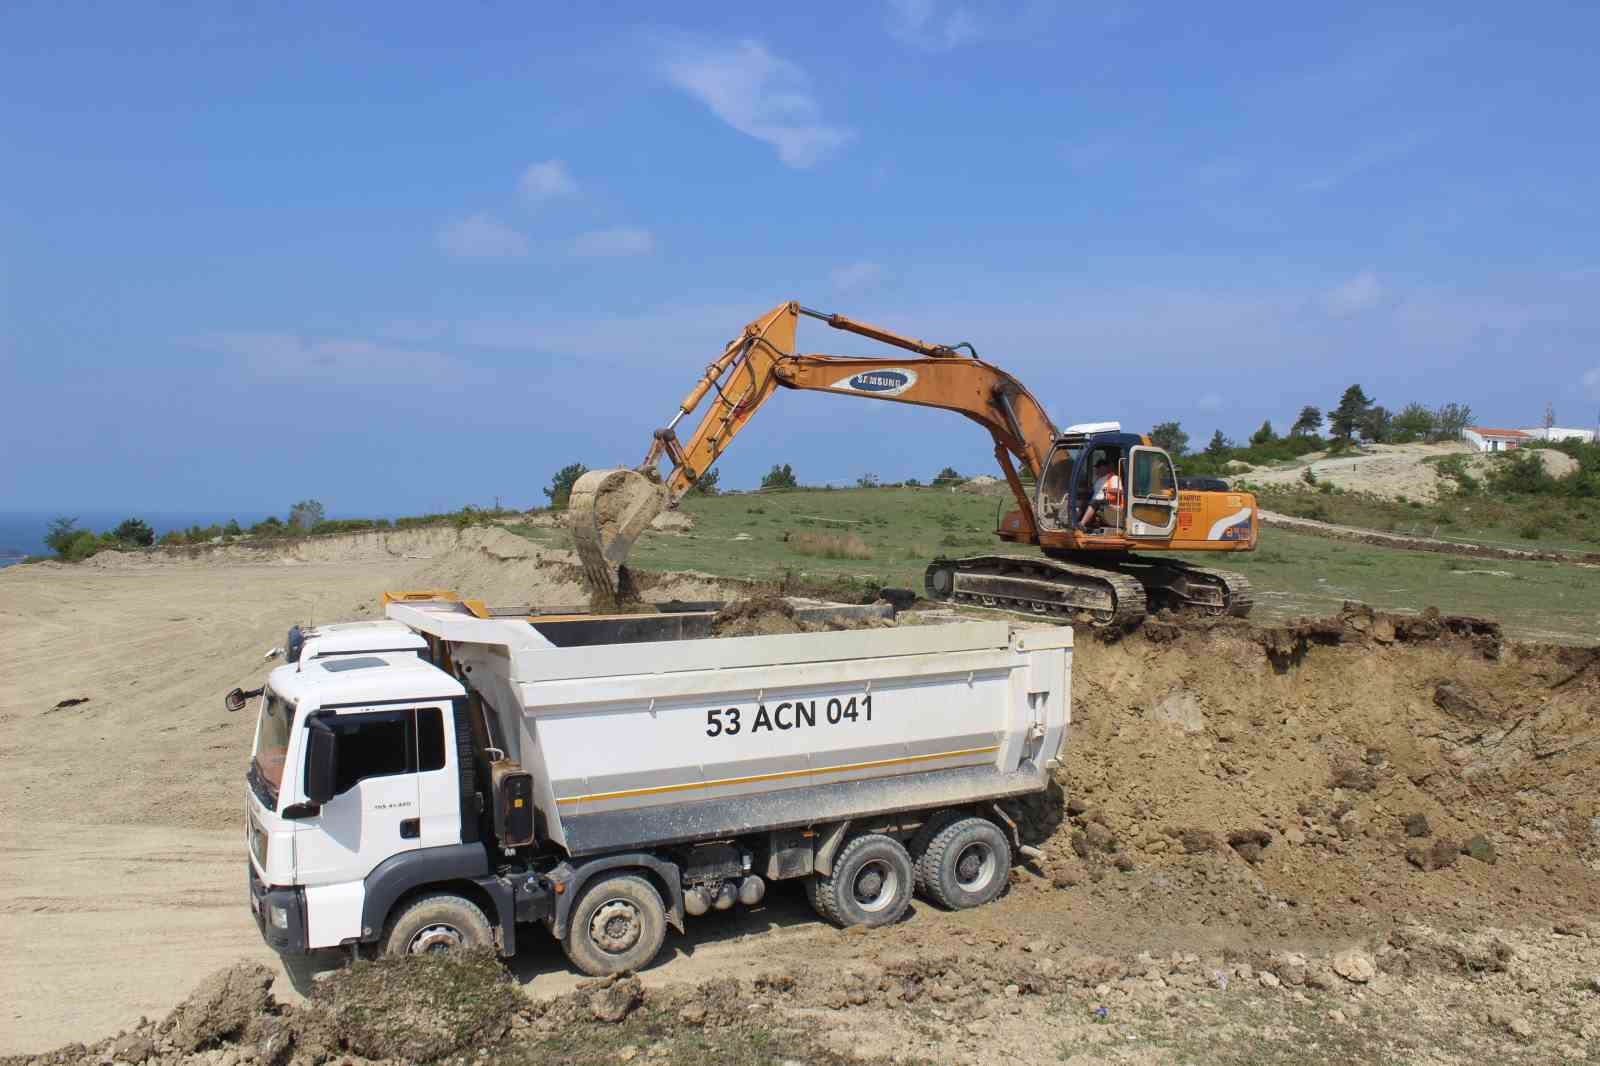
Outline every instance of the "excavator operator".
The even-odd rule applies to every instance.
[[[1110,528],[1120,528],[1122,486],[1120,478],[1111,468],[1109,460],[1103,453],[1096,458],[1093,466],[1094,476],[1089,505],[1084,513],[1082,525],[1088,531],[1097,527]]]

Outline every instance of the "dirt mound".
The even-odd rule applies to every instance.
[[[430,956],[416,959],[392,957],[361,963],[316,985],[311,998],[312,1010],[322,1012],[344,1048],[367,1059],[401,1059],[419,1062],[434,1061],[460,1051],[494,1043],[508,1031],[512,1017],[526,1004],[496,956],[488,951]]]
[[[807,631],[804,624],[796,620],[794,607],[781,596],[773,592],[764,592],[730,602],[717,613],[712,623],[713,634],[717,636],[745,636],[801,633]]]
[[[1593,650],[1503,643],[1494,624],[1469,618],[1392,616],[1351,604],[1339,616],[1262,629],[1229,620],[1184,625],[1162,618],[1118,642],[1079,641],[1074,655],[1074,718],[1057,780],[1066,798],[1061,816],[1045,801],[1029,804],[1023,821],[1035,836],[1048,836],[1043,884],[1110,892],[1122,872],[1155,872],[1137,898],[1119,898],[1123,914],[1145,920],[1247,928],[1271,936],[1345,935],[1422,914],[1481,923],[1600,910],[1600,660]]]
[[[895,625],[893,618],[853,617],[842,611],[831,611],[827,602],[801,598],[791,600],[772,590],[762,590],[726,604],[713,618],[711,636],[723,637],[769,635],[836,631],[888,627]]]
[[[1469,453],[1468,447],[1459,441],[1431,444],[1367,445],[1353,454],[1346,453],[1330,456],[1317,452],[1303,457],[1301,462],[1270,468],[1258,468],[1248,471],[1244,478],[1252,485],[1286,487],[1300,486],[1307,464],[1319,482],[1331,484],[1344,491],[1374,494],[1381,497],[1432,500],[1452,491],[1449,480],[1437,476],[1435,467],[1427,463],[1429,459]]]
[[[989,475],[978,475],[955,486],[957,492],[985,495],[993,495],[1002,494],[1008,491],[1008,487],[1002,479]]]

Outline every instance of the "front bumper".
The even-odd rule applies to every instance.
[[[266,944],[282,955],[302,955],[307,953],[307,928],[303,889],[295,887],[269,887],[263,883],[247,859],[249,899],[253,916]],[[272,921],[275,914],[279,916],[281,925]]]

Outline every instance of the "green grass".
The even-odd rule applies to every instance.
[[[1178,553],[1191,562],[1234,569],[1248,576],[1257,595],[1252,618],[1271,619],[1330,613],[1345,600],[1358,600],[1386,610],[1416,610],[1435,605],[1444,613],[1487,616],[1501,621],[1511,635],[1529,639],[1592,643],[1598,639],[1595,620],[1600,614],[1600,569],[1553,563],[1471,559],[1467,557],[1387,549],[1274,529],[1263,529],[1257,551],[1221,557],[1199,553]]]
[[[1408,535],[1496,544],[1513,548],[1600,551],[1600,499],[1529,495],[1510,499],[1484,494],[1456,497],[1432,503],[1395,501],[1361,493],[1315,491],[1309,487],[1290,489],[1254,488],[1260,507],[1293,516]],[[1539,532],[1537,538],[1525,535],[1531,531]]]
[[[795,588],[896,586],[922,590],[924,567],[933,556],[1029,550],[994,537],[997,510],[1010,506],[1010,496],[979,496],[940,489],[799,490],[795,492],[686,499],[681,509],[695,519],[695,529],[683,535],[646,534],[636,545],[629,564],[646,571],[692,570],[741,579],[786,580]],[[1387,549],[1265,528],[1255,553],[1180,553],[1194,563],[1237,570],[1249,576],[1256,591],[1255,618],[1270,620],[1336,611],[1344,600],[1359,600],[1384,609],[1417,611],[1432,605],[1446,613],[1483,615],[1501,620],[1513,636],[1594,644],[1600,608],[1600,569],[1552,563],[1510,562]],[[785,535],[803,532],[857,539],[871,554],[866,558],[830,558],[811,555]],[[512,526],[513,531],[545,544],[568,547],[566,530]]]

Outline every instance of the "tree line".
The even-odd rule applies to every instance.
[[[1286,434],[1280,435],[1266,419],[1242,446],[1217,429],[1199,452],[1190,452],[1190,438],[1177,421],[1160,423],[1149,432],[1152,441],[1185,462],[1186,473],[1217,473],[1227,461],[1237,459],[1254,464],[1298,457],[1317,450],[1340,451],[1360,441],[1385,444],[1457,440],[1473,418],[1470,406],[1452,402],[1433,408],[1413,401],[1394,413],[1368,396],[1359,383],[1345,389],[1337,405],[1327,412],[1313,404],[1304,406]]]

